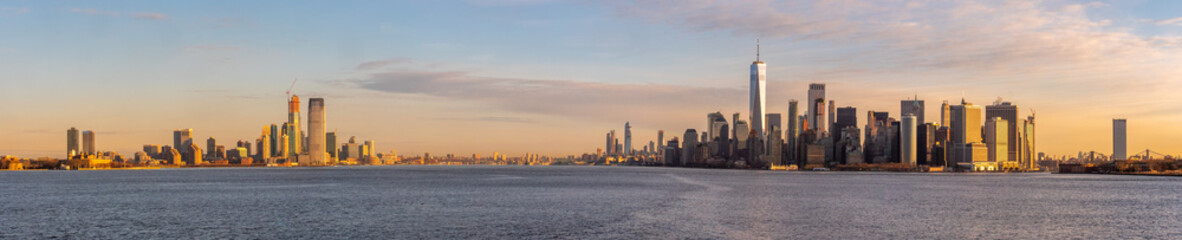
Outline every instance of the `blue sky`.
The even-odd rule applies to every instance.
[[[1130,147],[1177,154],[1181,125],[1178,69],[1182,27],[1182,3],[1175,1],[656,1],[579,1],[503,0],[495,1],[169,1],[0,1],[0,80],[0,112],[11,113],[0,121],[0,154],[61,156],[65,129],[73,126],[98,132],[98,148],[130,155],[143,144],[168,144],[172,128],[194,128],[199,138],[214,137],[225,142],[255,139],[263,125],[285,121],[284,92],[297,77],[296,95],[327,98],[329,127],[341,135],[376,140],[380,152],[396,150],[404,154],[538,153],[560,155],[590,152],[602,142],[602,133],[632,121],[637,142],[655,141],[656,129],[678,136],[686,128],[701,128],[701,118],[713,111],[746,113],[747,65],[754,59],[754,38],[762,38],[763,60],[769,63],[769,112],[786,112],[788,99],[802,99],[810,82],[829,83],[829,95],[841,106],[898,113],[898,100],[918,95],[928,101],[928,119],[935,119],[939,101],[965,99],[985,106],[1000,97],[1039,113],[1039,150],[1062,155],[1081,150],[1109,151],[1110,118],[1130,117]]]

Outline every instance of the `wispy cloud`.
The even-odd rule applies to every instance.
[[[100,10],[85,8],[74,8],[70,9],[70,13],[71,12],[88,15],[100,16],[115,17],[129,17],[138,19],[151,20],[164,20],[168,18],[167,14],[160,13],[146,12],[124,13],[116,11],[112,11]]]
[[[396,58],[394,59],[389,59],[373,61],[366,62],[359,64],[356,68],[356,70],[374,70],[382,68],[399,64],[408,63],[412,60],[405,58]]]
[[[491,107],[514,112],[591,119],[602,119],[611,116],[607,113],[642,116],[657,112],[680,111],[694,113],[705,107],[719,107],[743,98],[741,89],[698,87],[650,84],[621,84],[571,81],[486,77],[463,71],[427,71],[393,70],[369,74],[359,79],[339,81],[347,86],[402,95],[422,95],[453,100],[472,101]],[[495,118],[485,118],[484,121],[504,121],[517,119]]]
[[[1161,26],[1168,25],[1175,25],[1182,26],[1182,17],[1177,17],[1179,18],[1175,18],[1163,20],[1156,22],[1156,24]]]

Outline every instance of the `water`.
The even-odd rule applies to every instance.
[[[390,166],[382,167],[190,169],[123,171],[52,171],[0,172],[0,239],[55,238],[86,239],[198,238],[341,239],[501,238],[506,239],[566,238],[589,239],[604,238],[781,239],[1097,239],[1178,238],[1182,235],[1182,178],[1130,176],[1029,174],[914,174],[830,172],[816,173],[664,168],[594,167],[434,166]]]

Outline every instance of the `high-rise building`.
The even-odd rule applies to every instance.
[[[309,132],[308,149],[309,162],[300,164],[323,165],[327,164],[328,155],[326,144],[326,126],[324,98],[312,98],[308,102],[309,106],[308,115],[309,113],[308,130]]]
[[[177,129],[173,131],[174,137],[173,147],[180,153],[183,154],[187,152],[189,145],[193,143],[192,141],[193,129]]]
[[[950,106],[950,145],[953,151],[953,158],[947,159],[952,162],[959,163],[971,162],[969,158],[987,158],[987,151],[984,146],[981,131],[982,125],[981,120],[983,116],[981,107],[962,100],[962,104]],[[979,146],[969,145],[970,144],[979,144]],[[984,161],[984,159],[979,160]]]
[[[856,127],[857,123],[857,109],[854,107],[850,107],[846,106],[848,107],[836,108],[836,121],[834,131],[843,130],[848,127]]]
[[[950,106],[946,100],[942,102],[941,107],[941,119],[940,126],[951,126],[951,113]]]
[[[280,128],[280,126],[276,124],[270,124],[269,130],[270,152],[271,154],[267,157],[275,157],[282,156],[286,150],[281,147],[285,145],[283,133],[284,130]]]
[[[660,150],[665,149],[664,146],[665,142],[664,137],[664,131],[662,130],[658,130],[658,136],[657,149]]]
[[[700,133],[700,135],[707,136],[707,139],[713,139],[718,137],[722,135],[721,127],[727,125],[726,120],[724,115],[718,112],[708,114],[707,119],[707,124],[704,132]]]
[[[765,119],[767,122],[766,121],[766,125],[765,129],[769,130],[769,132],[772,127],[775,127],[775,129],[783,129],[783,122],[782,115],[779,113],[767,113]]]
[[[159,145],[150,144],[147,144],[143,145],[143,152],[144,152],[149,156],[153,158],[160,158],[161,148]]]
[[[1005,141],[1007,144],[1006,148],[1008,152],[1002,156],[998,156],[997,161],[1001,162],[1006,161],[1018,161],[1021,154],[1021,150],[1018,145],[1019,143],[1018,137],[1022,136],[1019,131],[1023,130],[1019,126],[1021,120],[1018,115],[1019,109],[1017,105],[1014,105],[1009,102],[996,102],[992,105],[985,106],[985,115],[986,119],[1001,118],[1008,124],[1000,128],[1006,131],[1007,138]]]
[[[626,122],[625,127],[625,135],[624,156],[628,156],[632,155],[632,149],[633,151],[632,142],[631,129],[630,122]]]
[[[797,139],[800,129],[800,125],[798,111],[798,102],[794,99],[789,101],[788,117],[788,124],[785,137],[787,145],[787,149],[785,151],[789,157],[785,160],[789,162],[795,162],[796,158],[796,145]]]
[[[808,99],[809,108],[808,113],[809,117],[808,122],[811,124],[809,130],[815,130],[816,135],[821,136],[826,130],[827,124],[820,124],[826,122],[827,117],[825,111],[826,107],[825,106],[825,84],[813,83],[809,85],[808,95],[809,101]]]
[[[1113,119],[1113,153],[1111,159],[1114,160],[1127,160],[1127,119]]]
[[[696,149],[699,135],[695,129],[687,129],[684,134],[685,141],[683,142],[681,158],[680,165],[685,166],[690,165],[695,158]]]
[[[764,129],[766,122],[765,118],[766,108],[766,64],[759,59],[758,42],[757,43],[757,59],[750,65],[750,94],[751,100],[750,102],[751,110],[750,114],[751,118],[751,127],[762,139],[766,138]]]
[[[835,129],[834,126],[836,123],[836,108],[835,101],[830,100],[828,104],[827,119],[825,123],[828,130],[832,131],[833,135],[840,135],[840,129]]]
[[[288,156],[297,156],[303,152],[301,147],[304,145],[302,141],[303,135],[301,130],[300,119],[301,117],[299,113],[300,109],[300,101],[298,95],[292,95],[289,101],[289,112],[287,126]]]
[[[95,146],[95,139],[94,132],[88,130],[82,132],[82,152],[88,155],[95,155],[96,151]]]
[[[67,130],[67,158],[71,158],[75,155],[77,155],[81,153],[79,146],[79,132],[76,128],[72,127]]]
[[[917,164],[917,133],[916,129],[918,126],[916,122],[918,117],[909,114],[903,116],[900,123],[900,146],[899,150],[901,159],[900,162],[906,164]]]
[[[985,141],[988,152],[988,161],[993,162],[997,162],[999,167],[1005,165],[1005,162],[1010,162],[1014,160],[1007,158],[1007,154],[1010,152],[1007,148],[1011,145],[1007,143],[1008,139],[1012,139],[1007,136],[1009,124],[1006,119],[999,117],[991,117],[986,119],[985,130]]]
[[[329,154],[330,158],[337,158],[338,156],[338,152],[336,148],[337,144],[337,139],[336,132],[328,132],[326,133],[326,137],[325,144],[326,150]]]
[[[256,154],[256,159],[259,161],[265,162],[267,158],[271,156],[270,136],[267,134],[262,134],[256,141],[256,145],[257,149]]]
[[[211,137],[207,139],[207,151],[206,156],[208,156],[211,158],[216,159],[219,154],[217,148],[216,139],[212,137]]]
[[[900,112],[901,116],[905,116],[909,114],[915,116],[917,119],[917,125],[926,123],[925,118],[925,111],[924,100],[919,100],[916,96],[916,99],[910,100],[902,100],[900,104],[901,110]]]

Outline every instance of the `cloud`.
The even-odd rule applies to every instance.
[[[364,89],[402,95],[423,95],[445,99],[477,102],[495,108],[521,113],[539,114],[575,118],[600,119],[610,118],[617,114],[628,116],[652,115],[656,112],[666,113],[670,111],[697,113],[704,107],[729,106],[745,98],[741,89],[693,87],[673,85],[645,84],[622,84],[572,81],[485,77],[462,71],[428,71],[396,70],[369,74],[359,79],[339,81],[344,85]],[[483,121],[504,121],[517,119],[499,118],[482,118]]]
[[[164,14],[158,13],[134,13],[131,15],[135,18],[139,19],[160,20],[166,19],[168,17]]]
[[[538,123],[537,121],[530,119],[515,117],[498,117],[488,116],[490,117],[470,118],[435,118],[435,120],[450,121],[474,121],[489,122],[512,123],[525,123],[529,124]]]
[[[390,66],[399,64],[408,63],[412,61],[410,59],[402,58],[394,58],[396,59],[391,59],[372,61],[362,63],[357,66],[355,70],[374,70],[379,69]]]
[[[88,15],[100,16],[115,17],[129,17],[138,19],[149,20],[164,20],[168,18],[167,15],[160,13],[145,12],[129,13],[123,13],[115,11],[110,11],[100,10],[85,8],[71,8],[70,12],[78,13]]]
[[[1155,23],[1160,26],[1169,25],[1175,25],[1182,26],[1182,17],[1178,17],[1178,18],[1169,19],[1158,21]]]

